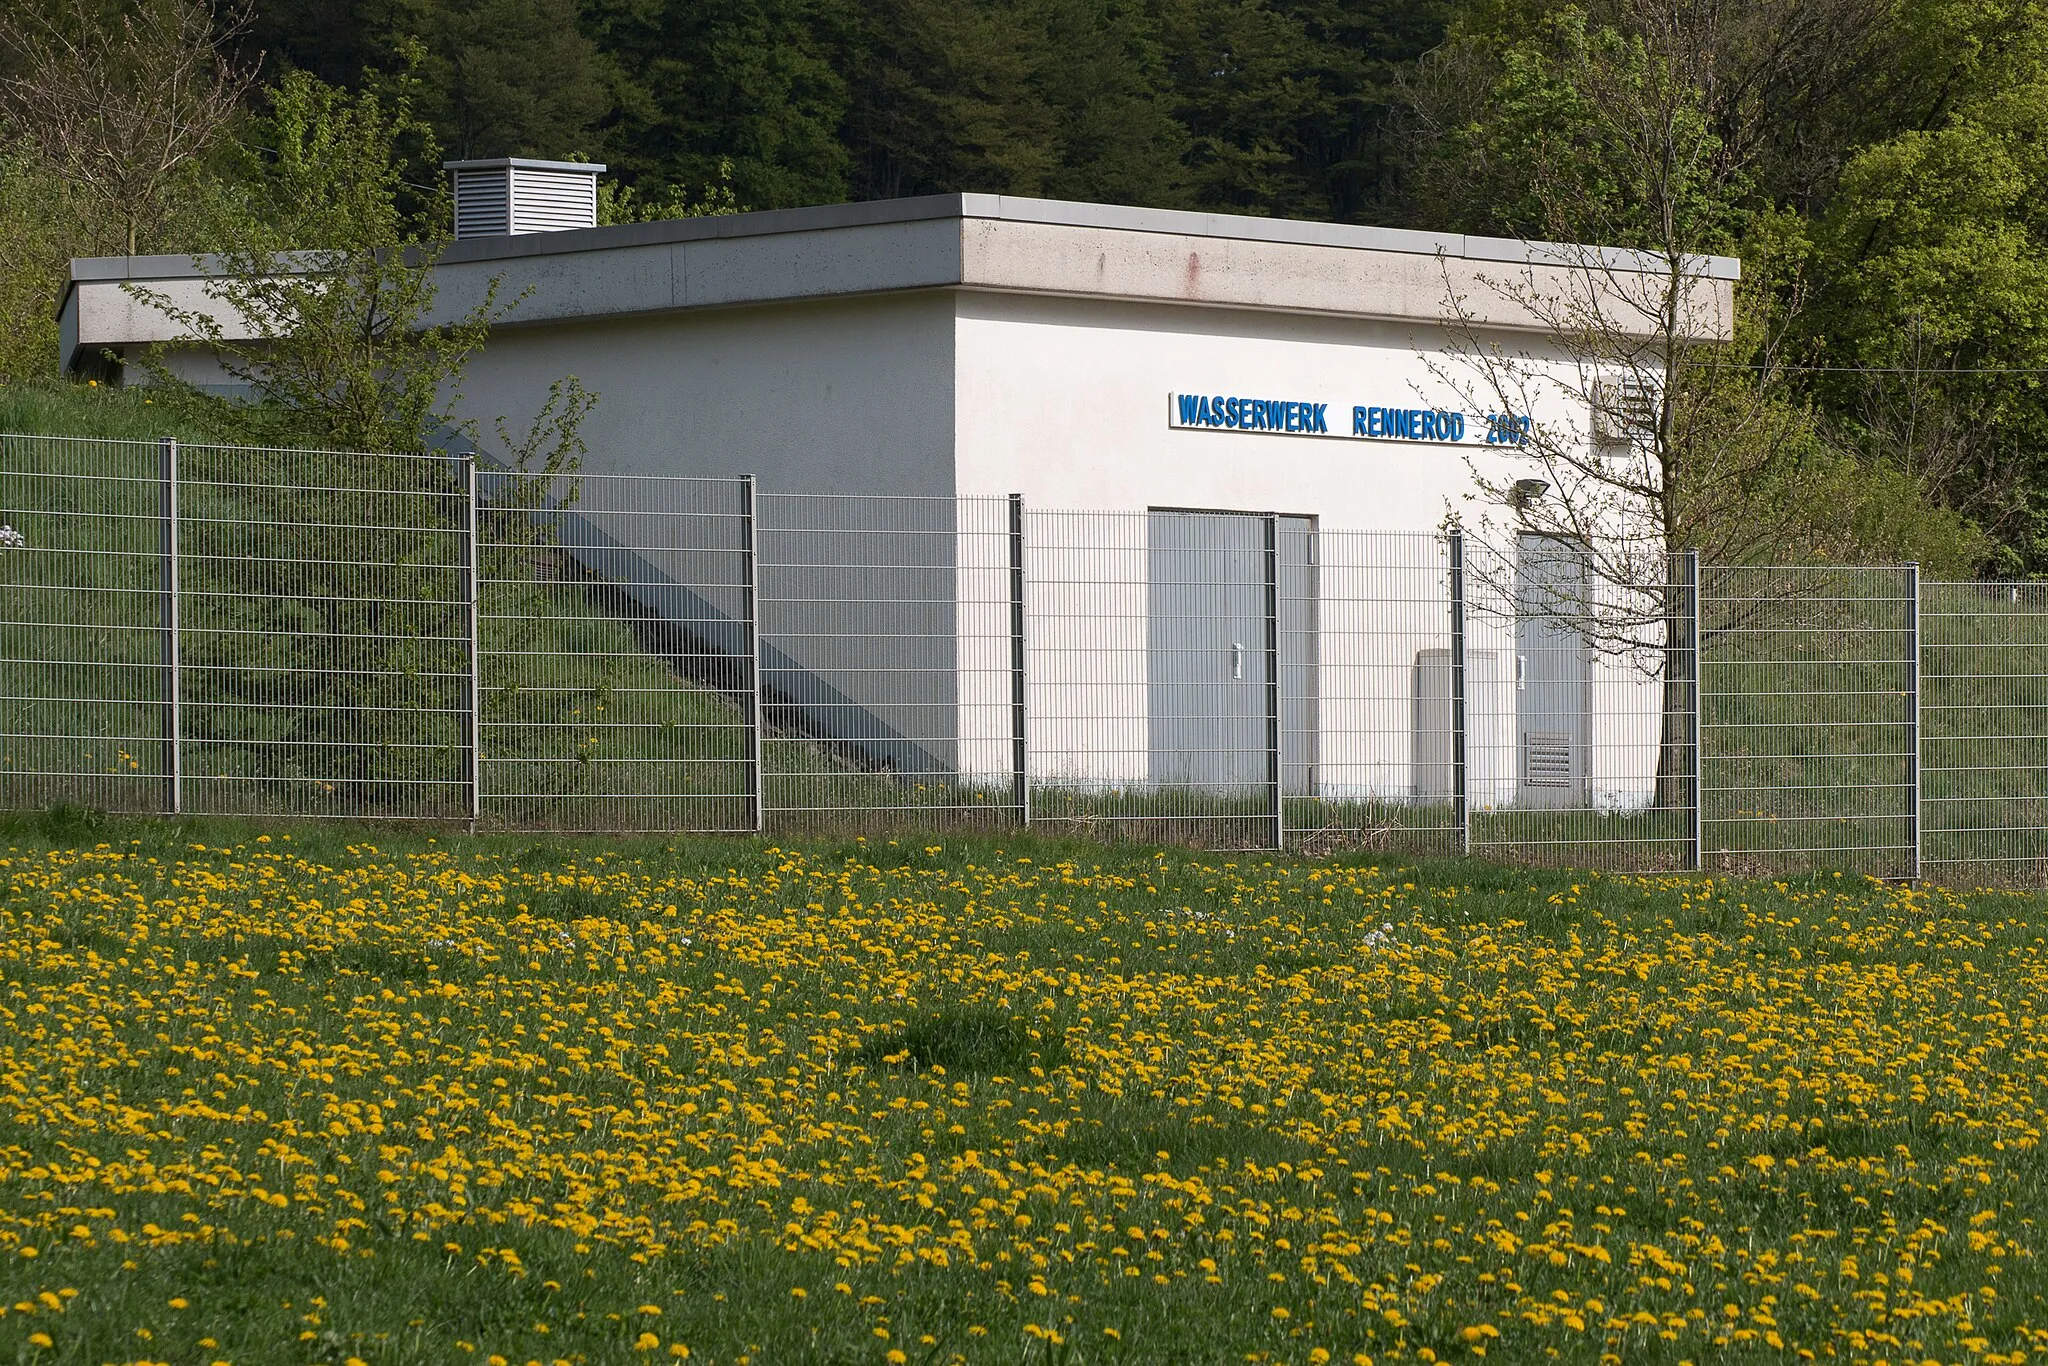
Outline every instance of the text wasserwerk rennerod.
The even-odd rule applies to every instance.
[[[1366,405],[1352,406],[1349,431],[1331,429],[1330,404],[1309,401],[1176,393],[1170,396],[1170,426],[1299,435],[1446,443],[1464,443],[1469,436],[1488,445],[1527,445],[1532,425],[1528,415],[1505,413],[1476,414],[1470,424],[1465,413],[1442,409]]]

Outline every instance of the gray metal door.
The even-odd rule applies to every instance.
[[[1519,538],[1516,574],[1516,685],[1518,729],[1518,804],[1527,807],[1576,807],[1586,805],[1591,659],[1584,628],[1592,587],[1587,555],[1582,548],[1552,537],[1524,534]]]
[[[1149,619],[1148,656],[1150,778],[1155,785],[1227,792],[1270,788],[1279,762],[1287,792],[1311,791],[1317,755],[1316,642],[1314,527],[1311,519],[1244,513],[1153,511],[1148,534]]]
[[[1317,526],[1314,518],[1281,516],[1276,518],[1278,656],[1280,677],[1279,695],[1283,794],[1290,796],[1318,795],[1320,746],[1319,661],[1319,563]]]

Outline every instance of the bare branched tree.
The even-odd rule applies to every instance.
[[[7,52],[13,72],[0,84],[0,109],[47,163],[64,175],[94,208],[102,249],[132,254],[154,244],[180,173],[214,146],[236,115],[253,76],[253,67],[236,63],[228,45],[246,26],[246,12],[219,0],[144,0],[124,6],[116,23],[87,0],[71,0],[69,7],[52,11],[31,3],[0,5],[0,50]]]
[[[1755,384],[1755,372],[1742,372],[1732,387],[1711,349],[1726,333],[1727,319],[1714,316],[1727,295],[1709,276],[1706,259],[1562,246],[1518,274],[1482,276],[1480,288],[1518,308],[1536,324],[1541,342],[1517,348],[1483,325],[1472,300],[1452,293],[1446,302],[1453,342],[1431,368],[1469,411],[1489,413],[1508,460],[1467,460],[1478,504],[1469,519],[1494,552],[1473,558],[1477,588],[1496,602],[1552,616],[1603,657],[1663,680],[1665,718],[1656,796],[1658,806],[1683,805],[1678,779],[1689,771],[1690,637],[1676,552],[1693,548],[1725,563],[1770,540],[1770,528],[1738,515],[1806,429],[1773,407],[1744,404],[1729,390]],[[1560,563],[1531,574],[1520,548],[1530,543]],[[1530,600],[1531,579],[1543,585],[1540,602]]]
[[[1782,540],[1789,508],[1773,508],[1770,490],[1813,438],[1805,414],[1771,399],[1782,339],[1754,326],[1734,354],[1733,280],[1718,279],[1707,251],[1734,241],[1746,166],[1711,117],[1718,84],[1711,6],[1672,6],[1634,0],[1618,28],[1562,28],[1551,52],[1524,60],[1499,94],[1519,125],[1510,136],[1528,203],[1556,243],[1613,241],[1622,247],[1543,245],[1526,267],[1478,277],[1484,302],[1456,293],[1446,273],[1446,314],[1454,342],[1435,369],[1471,411],[1499,414],[1511,461],[1469,463],[1482,508],[1476,519],[1494,544],[1552,546],[1573,568],[1541,574],[1544,602],[1529,602],[1529,577],[1512,552],[1476,564],[1496,600],[1555,615],[1597,653],[1662,680],[1663,718],[1655,798],[1660,807],[1686,804],[1693,669],[1691,633],[1674,556],[1689,549],[1721,563],[1749,561]],[[1505,311],[1521,314],[1526,346],[1480,323]]]

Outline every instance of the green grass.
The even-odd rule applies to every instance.
[[[197,442],[230,440],[229,434],[181,408],[157,402],[145,389],[51,380],[0,383],[0,431],[125,440],[154,440],[165,437]]]
[[[1762,882],[1529,871],[1480,862],[1229,856],[1039,839],[767,842],[466,835],[358,827],[125,821],[67,810],[0,826],[0,1005],[16,1023],[0,1065],[0,1302],[0,1360],[440,1363],[477,1361],[690,1362],[1286,1362],[1549,1361],[1979,1361],[2048,1344],[2042,1209],[2048,1073],[2031,1021],[2048,1013],[2039,897],[1906,891],[1827,873]]]

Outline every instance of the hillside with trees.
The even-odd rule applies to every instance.
[[[438,164],[443,155],[586,156],[612,166],[608,217],[629,218],[971,190],[1741,255],[1742,339],[1686,371],[1660,421],[1692,465],[1672,468],[1682,534],[1740,557],[1927,558],[2015,576],[2048,574],[2048,5],[2035,0],[1677,0],[1561,5],[1532,0],[278,0],[243,11],[203,0],[17,0],[0,19],[0,374],[17,383],[46,379],[56,356],[51,306],[70,255],[306,246],[361,252],[439,237],[447,210]]]

